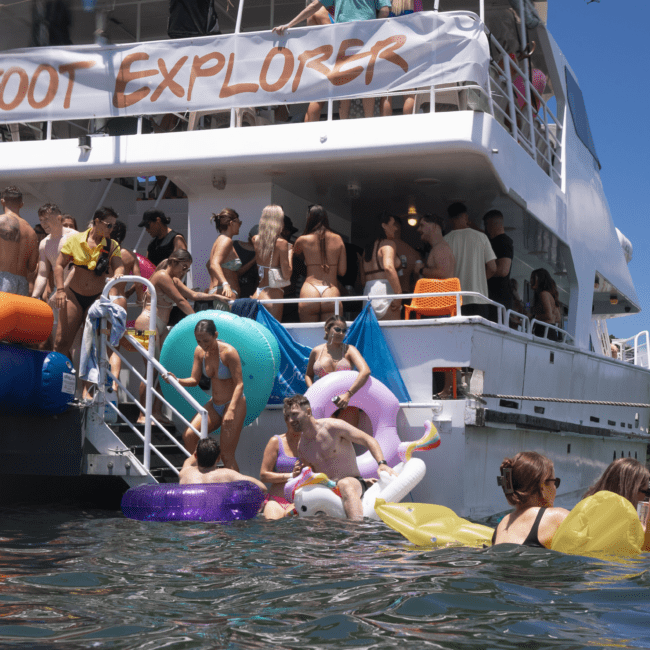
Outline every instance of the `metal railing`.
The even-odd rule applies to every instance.
[[[157,297],[155,288],[150,281],[139,276],[122,276],[107,283],[101,295],[107,298],[113,286],[127,282],[138,282],[146,286],[150,295],[149,341],[147,349],[136,339],[129,334],[125,334],[126,339],[145,361],[146,372],[144,376],[129,362],[119,350],[107,341],[106,318],[103,318],[99,330],[98,360],[99,364],[99,381],[96,401],[101,413],[107,408],[115,412],[118,418],[122,420],[144,444],[143,451],[143,466],[150,471],[150,457],[152,452],[171,470],[178,476],[178,471],[158,449],[151,442],[152,421],[172,443],[187,456],[190,455],[180,442],[157,420],[152,415],[153,402],[156,397],[201,438],[208,438],[208,423],[207,410],[193,398],[191,394],[172,376],[167,377],[168,382],[201,416],[201,431],[197,430],[178,410],[165,399],[161,392],[154,389],[154,370],[166,377],[168,372],[149,350],[155,350]],[[106,398],[106,381],[107,377],[116,383],[137,406],[145,416],[144,435],[122,414],[118,407]],[[114,376],[109,369],[108,350],[116,353],[125,365],[146,387],[144,407],[132,394],[119,378]]]
[[[549,339],[549,334],[551,332],[555,332],[556,339],[550,339],[554,342],[560,342],[574,344],[574,337],[566,331],[559,327],[533,318],[530,322],[530,332],[537,338]],[[535,334],[534,330],[537,327],[542,328],[543,332],[543,335]]]
[[[611,343],[615,344],[619,351],[618,358],[628,363],[650,369],[650,333],[646,330],[626,339],[613,339]]]

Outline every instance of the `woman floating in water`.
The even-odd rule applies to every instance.
[[[520,452],[512,458],[506,458],[500,466],[501,475],[497,478],[509,504],[515,509],[503,519],[496,528],[492,540],[493,545],[507,543],[519,544],[531,547],[550,548],[554,534],[569,513],[565,508],[553,508],[557,488],[560,484],[560,479],[556,478],[552,461],[537,452]]]
[[[203,319],[198,322],[195,328],[195,337],[198,345],[195,350],[191,377],[176,380],[184,387],[193,387],[198,385],[203,374],[211,380],[212,396],[205,406],[208,414],[208,433],[221,427],[220,445],[223,464],[227,468],[240,471],[235,458],[235,453],[246,414],[246,401],[244,390],[241,362],[238,352],[234,347],[218,339],[218,333],[213,320]],[[183,434],[183,443],[190,454],[195,452],[199,437],[189,426]],[[197,414],[191,423],[198,431],[201,427],[201,415]],[[169,376],[176,378],[170,371]]]

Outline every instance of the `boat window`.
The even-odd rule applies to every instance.
[[[568,101],[577,135],[593,156],[600,170],[601,166],[595,148],[589,124],[583,96],[576,80],[567,67],[565,69]]]

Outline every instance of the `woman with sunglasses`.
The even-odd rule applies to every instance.
[[[314,347],[310,355],[305,375],[305,382],[309,388],[317,380],[332,372],[357,369],[358,375],[348,390],[333,400],[340,411],[340,418],[357,427],[359,416],[359,410],[355,407],[348,407],[349,402],[353,395],[364,386],[370,375],[370,369],[361,354],[354,346],[344,343],[344,339],[347,332],[347,324],[342,317],[335,315],[326,320],[324,327],[326,343]]]
[[[593,495],[597,492],[605,490],[615,493],[624,497],[636,508],[638,503],[650,497],[650,471],[636,459],[628,458],[619,458],[611,463],[599,479],[585,494],[583,498]]]
[[[209,272],[211,281],[209,290],[209,294],[217,294],[229,300],[233,300],[240,297],[239,279],[237,272],[242,267],[242,262],[234,249],[232,238],[238,234],[242,223],[237,212],[230,208],[225,208],[218,214],[213,214],[211,218],[219,233],[217,238],[212,247],[209,260],[206,266]],[[227,310],[227,303],[217,300],[213,308]]]
[[[193,314],[194,310],[190,304],[189,300],[212,300],[213,296],[206,293],[193,291],[185,286],[181,280],[187,273],[192,263],[192,256],[186,249],[177,249],[170,254],[169,258],[160,263],[149,280],[155,288],[157,300],[156,313],[156,346],[155,355],[157,359],[166,334],[172,308],[176,305],[186,315]],[[143,310],[135,321],[135,329],[145,331],[149,329],[151,306],[151,295],[146,291],[144,298]],[[171,423],[162,418],[162,404],[156,399],[153,406],[152,415],[162,423]],[[141,382],[140,389],[140,402],[144,405],[146,386]],[[150,339],[147,335],[135,336],[146,348]],[[137,424],[145,424],[145,414],[141,412]]]
[[[515,509],[503,519],[496,528],[492,540],[493,545],[506,543],[519,544],[531,547],[550,548],[554,534],[569,513],[566,509],[553,507],[557,489],[560,484],[560,479],[555,477],[554,467],[551,460],[536,452],[520,452],[512,458],[505,458],[500,468],[501,475],[496,479],[502,488],[509,504]]]
[[[111,208],[105,207],[96,211],[89,229],[83,232],[70,235],[62,247],[53,270],[56,287],[55,307],[60,310],[54,350],[70,357],[70,350],[79,329],[84,322],[89,307],[99,298],[109,276],[116,278],[125,274],[119,244],[110,238],[118,216]],[[74,270],[69,275],[67,285],[64,283],[65,271],[71,262]]]

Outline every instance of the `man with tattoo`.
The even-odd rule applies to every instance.
[[[38,238],[32,227],[25,220],[20,217],[19,212],[23,205],[22,194],[16,186],[10,186],[0,192],[0,202],[5,213],[0,216],[0,291],[29,296],[29,277],[34,275],[38,261]]]

